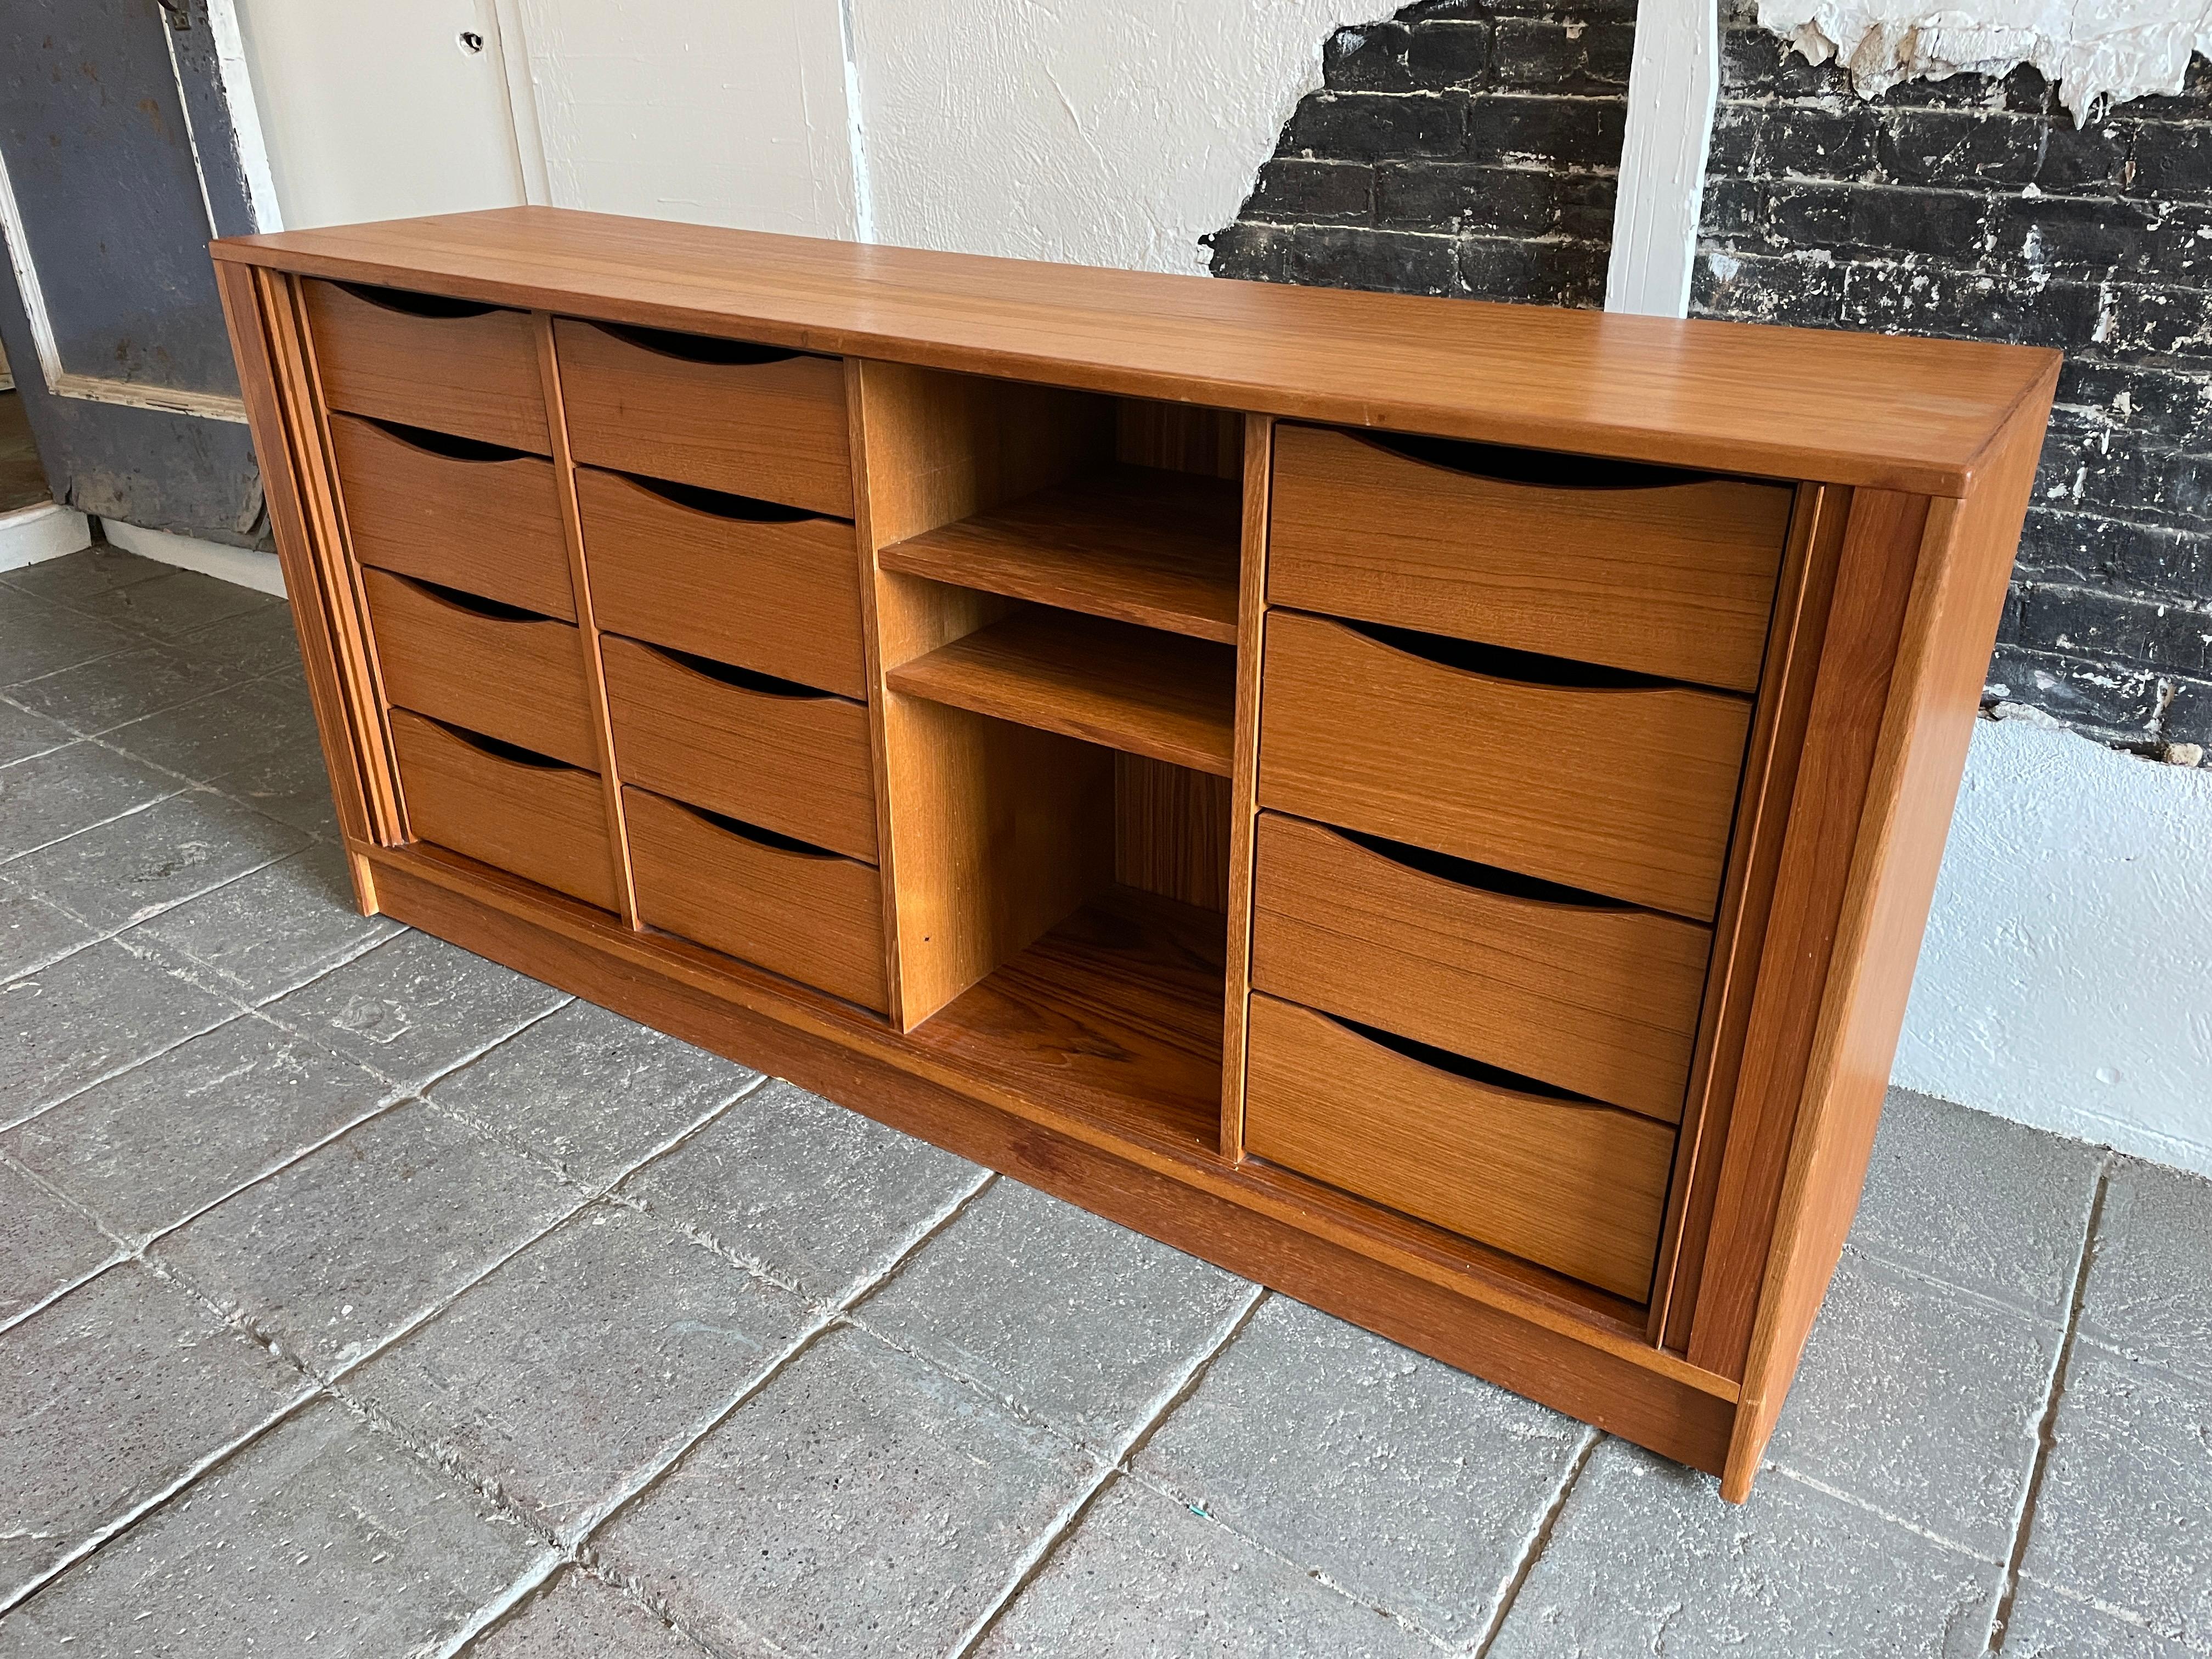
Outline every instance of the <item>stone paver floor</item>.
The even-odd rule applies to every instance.
[[[633,1656],[797,1654],[1730,1656],[2212,1656],[2212,1186],[1928,1099],[1893,1097],[1859,1222],[1753,1501],[1731,1509],[1711,1481],[830,1105],[417,934],[352,914],[283,611],[246,591],[100,550],[0,577],[0,1655]]]

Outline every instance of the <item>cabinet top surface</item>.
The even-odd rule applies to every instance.
[[[1756,474],[1965,495],[2010,416],[2028,399],[2046,398],[2060,356],[2044,349],[1412,297],[1039,263],[708,228],[547,208],[514,208],[218,240],[215,257],[297,273],[834,353],[1298,418]]]

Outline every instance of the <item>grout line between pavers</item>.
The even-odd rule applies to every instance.
[[[1606,1437],[1601,1431],[1585,1425],[1582,1439],[1534,1527],[1511,1570],[1499,1589],[1483,1632],[1465,1649],[1470,1659],[1486,1659],[1504,1629],[1521,1593],[1548,1545],[1566,1504],[1598,1444]]]
[[[2036,1453],[2018,1512],[1999,1598],[1993,1613],[1985,1650],[1991,1656],[2002,1651],[2019,1589],[2022,1565],[2031,1540],[2037,1509],[2056,1440],[2056,1422],[2076,1342],[2114,1161],[2109,1153],[2100,1161],[2096,1182],[2081,1244],[2063,1337],[2053,1363],[2042,1408],[2036,1420]]]
[[[2135,1630],[2149,1634],[2162,1645],[2176,1646],[2191,1655],[2212,1659],[2212,1644],[2174,1627],[2158,1626],[2140,1611],[2047,1579],[2031,1579],[2036,1586],[2063,1600]]]
[[[539,1590],[567,1561],[566,1554],[556,1547],[544,1549],[497,1596],[478,1607],[455,1632],[430,1652],[430,1659],[454,1659],[481,1636],[507,1620]]]
[[[1761,1469],[1794,1484],[1845,1504],[1888,1525],[1893,1526],[1943,1551],[1983,1565],[2001,1565],[1995,1557],[1932,1529],[1899,1512],[1887,1510],[1863,1497],[1772,1459],[1763,1461]]]
[[[71,1293],[94,1282],[112,1269],[132,1260],[129,1250],[118,1244],[112,1253],[97,1264],[32,1304],[0,1320],[0,1338]],[[19,1168],[0,1150],[0,1164],[15,1170]],[[112,1246],[116,1244],[114,1236],[103,1227],[99,1229]]]
[[[311,1382],[294,1397],[261,1420],[206,1455],[157,1492],[97,1528],[42,1572],[0,1597],[0,1618],[20,1607],[74,1566],[131,1528],[173,1498],[324,1395],[324,1391]]]
[[[1106,1460],[1098,1462],[1091,1479],[1060,1508],[1036,1536],[996,1597],[947,1650],[946,1659],[966,1659],[1034,1579],[1064,1540],[1073,1534],[1096,1499],[1126,1470],[1127,1464],[1200,1382],[1215,1358],[1236,1339],[1269,1293],[1263,1285],[1254,1285],[1246,1297],[1218,1325],[1208,1340],[1158,1395]]]
[[[1946,1300],[1969,1302],[1996,1312],[2008,1314],[2048,1328],[2063,1328],[2066,1321],[2033,1306],[2024,1297],[2017,1298],[1982,1287],[1963,1285],[1930,1272],[1927,1267],[1897,1258],[1846,1238],[1842,1254],[1944,1293]]]

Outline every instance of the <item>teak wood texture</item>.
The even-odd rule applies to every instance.
[[[1224,283],[515,210],[223,241],[213,248],[358,898],[405,921],[799,1084],[1703,1469],[1747,1495],[1854,1209],[2057,368],[2051,352]]]

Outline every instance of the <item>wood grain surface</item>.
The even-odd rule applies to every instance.
[[[523,310],[503,309],[464,317],[425,317],[389,308],[326,283],[308,281],[301,289],[324,394],[331,408],[543,454],[550,453],[550,433],[541,392],[531,319]]]

